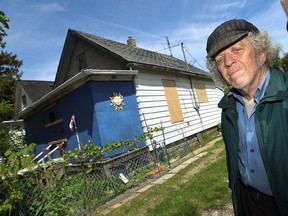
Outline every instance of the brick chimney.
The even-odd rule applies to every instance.
[[[127,41],[127,45],[133,46],[136,47],[136,43],[135,39],[131,36],[129,36]]]

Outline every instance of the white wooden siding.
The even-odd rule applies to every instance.
[[[143,129],[146,131],[147,127],[152,128],[163,125],[164,129],[164,133],[166,144],[169,144],[200,132],[215,126],[220,122],[221,110],[216,106],[223,95],[222,91],[215,87],[214,83],[211,81],[198,80],[192,79],[192,83],[204,83],[208,99],[208,102],[204,103],[197,103],[200,107],[199,112],[194,109],[195,102],[193,93],[188,76],[176,76],[170,73],[154,73],[147,71],[140,71],[135,78],[136,93],[139,111]],[[169,79],[175,81],[177,88],[184,119],[184,121],[172,124],[165,95],[162,79]],[[162,143],[164,139],[162,132],[159,132],[154,135],[154,139],[158,142]],[[198,101],[195,88],[194,91],[196,101]]]

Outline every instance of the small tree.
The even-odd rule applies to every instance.
[[[1,49],[0,56],[0,122],[7,120],[9,120],[13,117],[14,109],[13,111],[14,103],[14,98],[16,86],[16,80],[19,80],[22,75],[19,71],[19,67],[22,65],[22,61],[18,60],[16,55],[3,50],[5,49],[6,43],[3,38],[7,36],[6,30],[10,29],[9,28],[9,18],[6,17],[4,12],[0,11],[0,45]],[[15,145],[12,144],[15,142],[14,130],[10,131],[10,128],[6,128],[1,125],[0,130],[0,158],[4,157],[3,156],[5,151],[9,148],[13,148]]]
[[[165,128],[156,127],[145,132],[141,135],[125,141],[121,140],[117,140],[112,143],[100,147],[90,142],[80,149],[76,148],[72,151],[66,151],[63,156],[64,159],[64,165],[68,165],[72,161],[77,162],[80,167],[79,173],[72,175],[66,175],[65,178],[57,175],[58,168],[63,164],[57,164],[60,166],[53,166],[53,163],[42,166],[33,162],[34,155],[31,154],[36,146],[35,143],[16,151],[9,149],[5,153],[6,162],[0,165],[0,215],[18,215],[21,208],[21,213],[29,215],[74,215],[70,212],[74,209],[81,208],[88,212],[93,210],[96,204],[100,204],[100,200],[96,200],[99,195],[90,192],[91,188],[98,189],[101,185],[101,191],[106,190],[110,199],[113,194],[111,190],[117,187],[117,193],[124,189],[115,182],[113,178],[108,179],[104,181],[99,185],[96,180],[89,177],[95,167],[100,160],[104,153],[111,151],[124,146],[129,146],[133,149],[137,148],[137,144],[142,141],[153,138],[153,133],[163,130]],[[43,187],[42,183],[36,182],[36,179],[47,179],[47,185]],[[77,203],[83,203],[84,206],[81,205],[77,206]],[[20,175],[20,170],[25,171]],[[79,193],[83,195],[79,199]]]
[[[13,116],[13,105],[12,103],[8,101],[3,100],[1,101],[0,102],[0,122],[3,122],[1,121],[11,119],[11,116]]]
[[[9,18],[6,17],[4,12],[0,11],[0,45],[1,49],[0,56],[0,100],[1,106],[9,104],[14,105],[14,98],[16,86],[16,80],[19,80],[23,74],[18,70],[22,65],[22,61],[18,60],[17,55],[8,52],[4,50],[6,46],[4,39],[7,35],[6,30],[10,29],[9,28]],[[8,120],[12,118],[13,114],[13,105],[8,107],[10,111],[5,110],[5,112],[1,112],[4,110],[0,110],[0,121]]]
[[[0,214],[3,215],[13,215],[13,211],[19,207],[19,202],[23,199],[23,195],[21,186],[19,182],[19,177],[18,173],[20,169],[27,168],[31,168],[34,164],[30,161],[32,161],[33,155],[30,154],[34,149],[36,145],[31,143],[29,146],[23,148],[18,151],[7,150],[5,153],[5,157],[6,159],[5,163],[0,163],[0,179],[1,177],[0,186]]]
[[[278,67],[282,68],[285,72],[288,72],[288,53],[285,53],[283,57],[281,59],[279,56],[274,60],[273,65],[274,67]]]

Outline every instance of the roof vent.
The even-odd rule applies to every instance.
[[[127,41],[127,45],[133,46],[136,47],[136,43],[135,39],[131,36],[129,36]]]

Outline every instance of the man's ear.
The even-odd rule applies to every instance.
[[[267,55],[266,52],[262,52],[260,55],[260,58],[261,66],[265,64],[267,59]]]

